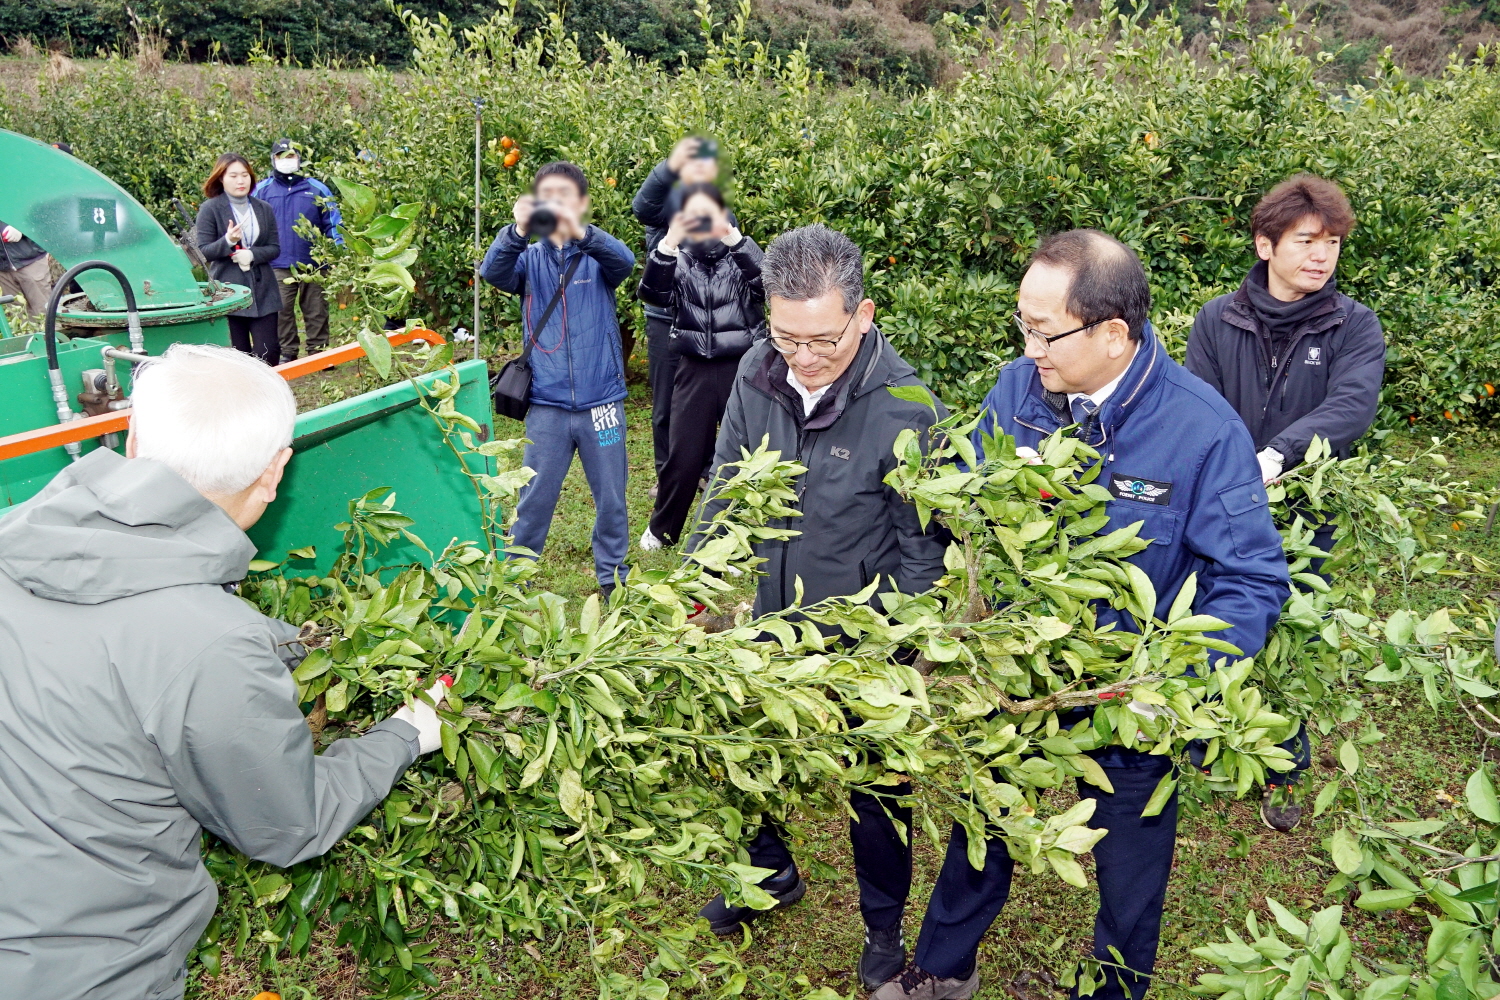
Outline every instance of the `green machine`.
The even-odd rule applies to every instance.
[[[0,514],[37,493],[67,464],[96,447],[122,448],[131,370],[137,358],[162,354],[173,343],[229,344],[226,316],[249,302],[248,288],[208,280],[196,247],[172,237],[143,206],[110,179],[74,157],[28,137],[0,129],[0,218],[37,242],[74,275],[79,291],[54,294],[56,305],[48,325],[56,333],[15,334],[0,315]],[[382,485],[396,490],[398,507],[419,521],[413,529],[437,551],[453,539],[480,541],[483,526],[470,481],[461,472],[420,401],[433,376],[391,386],[298,415],[290,466],[278,500],[252,534],[262,557],[280,563],[290,550],[314,547],[316,558],[289,563],[295,570],[325,570],[335,557],[339,538],[332,525],[348,518],[348,501]],[[461,388],[454,404],[481,426],[481,440],[493,432],[487,373],[481,360],[458,365]],[[288,379],[362,356],[358,347],[348,346],[279,369]],[[391,564],[425,558],[420,548],[407,544],[383,554]]]

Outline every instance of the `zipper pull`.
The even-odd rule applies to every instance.
[[[1277,357],[1273,356],[1271,360],[1271,366],[1274,371],[1277,367],[1278,361]]]

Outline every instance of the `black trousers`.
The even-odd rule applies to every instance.
[[[856,876],[860,891],[860,906],[865,925],[875,929],[886,929],[900,923],[910,890],[912,871],[912,858],[910,845],[912,809],[900,803],[909,792],[909,786],[902,784],[882,787],[878,796],[855,790],[850,791],[850,803],[859,819],[850,821],[850,837]],[[779,829],[764,825],[746,848],[753,865],[780,872],[795,863]],[[907,830],[908,841],[904,844],[890,816],[901,821]]]
[[[651,533],[666,544],[676,544],[697,499],[699,480],[712,459],[719,425],[731,393],[740,358],[705,360],[689,356],[679,356],[671,397],[668,459],[658,473],[658,493],[650,523]]]
[[[679,356],[670,349],[671,320],[648,315],[646,324],[649,378],[652,394],[652,433],[656,473],[660,476],[666,464],[669,451],[669,427],[675,379]]]
[[[1174,853],[1178,808],[1176,793],[1157,817],[1144,818],[1140,815],[1162,777],[1174,767],[1169,758],[1138,753],[1121,756],[1126,766],[1103,766],[1115,791],[1111,794],[1079,781],[1079,796],[1097,800],[1090,827],[1110,830],[1094,848],[1100,901],[1095,923],[1094,956],[1105,963],[1116,964],[1108,948],[1117,948],[1132,974],[1106,967],[1105,984],[1091,996],[1096,1000],[1123,1000],[1128,995],[1138,1000],[1145,994],[1156,959],[1164,901]],[[921,968],[943,978],[967,975],[976,959],[979,942],[1007,902],[1014,864],[1001,840],[987,842],[985,868],[976,871],[968,862],[966,832],[955,824],[942,868],[925,916],[914,959]]]
[[[226,317],[229,327],[231,343],[235,349],[248,354],[252,354],[269,365],[275,366],[280,363],[280,348],[278,332],[278,313],[271,313],[264,316],[250,318],[233,316]]]

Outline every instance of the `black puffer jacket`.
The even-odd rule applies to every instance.
[[[684,244],[674,258],[657,249],[650,251],[639,290],[641,300],[669,311],[673,317],[671,345],[674,352],[707,360],[737,358],[766,334],[765,299],[761,278],[762,249],[745,235],[732,248],[717,240],[698,245]]]

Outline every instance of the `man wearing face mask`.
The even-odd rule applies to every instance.
[[[279,255],[271,263],[280,290],[282,305],[278,319],[278,335],[281,361],[293,360],[299,356],[297,309],[301,309],[309,355],[327,349],[329,337],[329,315],[323,288],[315,281],[294,280],[315,268],[311,253],[311,242],[296,232],[297,223],[304,219],[341,246],[344,242],[339,231],[341,216],[331,190],[322,182],[304,175],[301,155],[290,138],[281,138],[272,146],[272,174],[257,185],[253,194],[273,207],[281,240]]]
[[[1134,252],[1103,232],[1076,229],[1043,240],[1020,285],[1015,325],[1026,355],[1006,366],[986,399],[974,444],[983,453],[985,436],[1012,435],[1018,448],[1035,449],[1046,436],[1068,425],[1101,455],[1097,482],[1111,493],[1103,533],[1140,522],[1139,536],[1152,544],[1129,560],[1149,576],[1159,601],[1154,615],[1164,619],[1189,575],[1197,575],[1193,613],[1213,615],[1231,626],[1214,634],[1252,656],[1260,649],[1289,592],[1287,567],[1246,427],[1221,396],[1170,358],[1148,323],[1150,295],[1146,274]],[[1141,816],[1158,783],[1174,766],[1172,759],[1119,745],[1088,752],[1105,772],[1112,791],[1079,781],[1078,794],[1097,802],[1090,826],[1109,831],[1094,848],[1099,894],[1093,953],[1099,960],[1131,970],[1108,969],[1096,1000],[1141,1000],[1150,984],[1175,841],[1177,801],[1174,793],[1156,817]],[[1002,840],[986,842],[982,870],[970,865],[966,831],[955,824],[910,966],[875,992],[872,1000],[967,1000],[979,990],[978,945],[1008,898],[1014,864]],[[1132,617],[1096,603],[1097,624],[1135,629]],[[1062,719],[1068,727],[1089,717]]]

